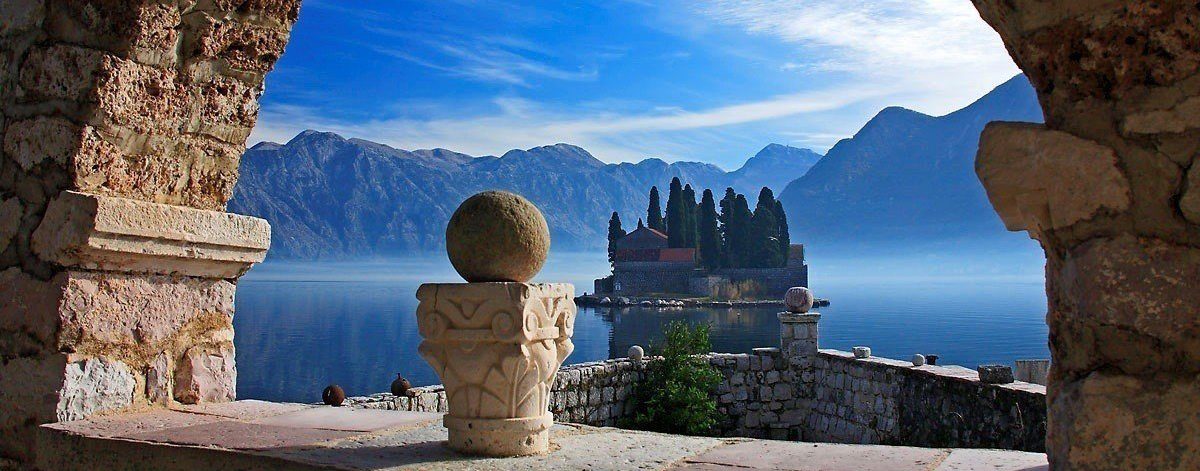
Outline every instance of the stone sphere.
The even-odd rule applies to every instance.
[[[784,299],[785,304],[789,312],[798,313],[806,313],[813,307],[814,298],[810,290],[804,287],[793,287],[787,290]]]
[[[637,345],[635,345],[630,347],[627,354],[629,359],[636,361],[641,361],[644,357],[644,352],[643,348]]]
[[[346,399],[346,395],[343,389],[340,386],[336,385],[329,385],[322,393],[322,399],[325,404],[336,407],[342,405]]]
[[[921,354],[914,354],[911,361],[914,366],[922,366],[926,364],[926,357]]]
[[[448,256],[455,270],[468,282],[527,282],[539,272],[545,261],[550,247],[550,238],[547,224],[541,212],[530,202],[521,196],[501,191],[485,191],[469,198],[461,204],[452,216],[446,230],[446,239]]]
[[[870,347],[866,346],[856,346],[852,348],[855,359],[856,358],[862,359],[871,357],[871,351]]]

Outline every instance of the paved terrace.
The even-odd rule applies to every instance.
[[[552,430],[552,451],[544,455],[499,459],[463,456],[443,446],[448,434],[441,424],[441,414],[375,410],[247,401],[151,411],[45,425],[39,433],[43,469],[166,469],[243,470],[524,469],[645,469],[700,470],[731,469],[754,470],[1026,470],[1045,469],[1048,463],[1044,454],[997,450],[920,448],[691,437],[558,423]]]

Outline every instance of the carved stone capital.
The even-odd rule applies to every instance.
[[[576,312],[571,284],[505,283],[424,284],[416,292],[420,302],[417,311],[418,327],[423,339],[418,351],[441,378],[446,391],[449,411],[443,422],[449,430],[449,446],[460,451],[495,456],[516,456],[542,452],[548,449],[548,431],[554,419],[548,410],[550,390],[559,367],[574,348],[571,340]]]
[[[32,250],[46,260],[68,267],[135,273],[172,274],[210,278],[235,278],[241,276],[254,264],[264,260],[270,241],[270,225],[264,220],[247,216],[113,197],[66,191],[51,201],[42,220],[31,241]]]

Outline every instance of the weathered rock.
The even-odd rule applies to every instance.
[[[550,237],[546,222],[540,211],[526,199],[511,193],[495,191],[486,191],[473,196],[462,203],[452,216],[447,227],[446,236],[447,251],[451,262],[458,273],[469,282],[526,282],[533,278],[543,266],[550,247]]]
[[[987,384],[1003,384],[1012,383],[1014,379],[1013,373],[1011,367],[1004,365],[980,365],[977,369],[980,381]]]
[[[629,348],[627,355],[629,359],[635,361],[639,361],[643,360],[644,356],[644,350],[641,346],[635,345]]]
[[[236,369],[233,344],[226,344],[215,347],[196,346],[189,348],[176,368],[174,395],[176,400],[185,404],[191,404],[232,401],[235,397]]]
[[[915,354],[912,356],[911,363],[915,366],[924,366],[926,363],[926,357],[921,354]]]
[[[871,357],[871,351],[870,347],[864,346],[856,346],[852,348],[855,358],[863,359]]]
[[[146,371],[145,375],[146,391],[146,396],[150,403],[164,405],[168,405],[172,401],[174,368],[170,357],[166,353],[162,353],[154,357]]]
[[[1192,164],[1187,174],[1187,189],[1183,194],[1179,202],[1180,209],[1185,218],[1193,224],[1200,225],[1200,159],[1196,159]]]
[[[62,388],[59,394],[57,417],[59,421],[79,420],[88,417],[97,412],[118,410],[132,406],[136,384],[136,379],[127,366],[119,361],[93,358],[67,364]]]

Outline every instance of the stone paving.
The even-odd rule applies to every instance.
[[[1045,454],[998,450],[926,448],[691,437],[557,423],[551,431],[552,450],[547,454],[505,459],[469,457],[446,448],[447,435],[439,413],[375,410],[245,401],[232,403],[157,410],[45,425],[38,436],[40,469],[147,469],[264,470],[287,469],[315,470],[502,469],[639,469],[658,470],[775,469],[792,471],[813,470],[1026,470],[1047,469]]]

